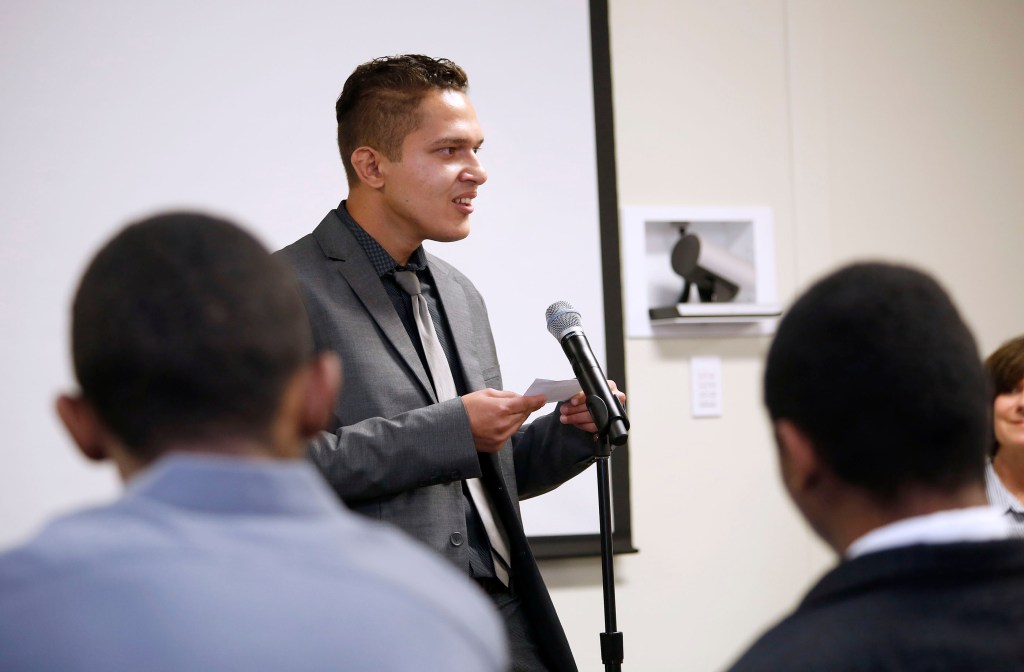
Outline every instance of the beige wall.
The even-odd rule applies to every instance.
[[[610,8],[620,203],[624,205],[768,205],[774,212],[780,298],[786,303],[818,275],[852,259],[881,258],[912,263],[934,273],[954,295],[985,353],[1024,328],[1019,269],[1024,247],[1024,4],[1016,0],[727,0],[612,0]],[[632,339],[627,341],[632,450],[633,522],[639,555],[616,558],[619,627],[625,634],[625,670],[718,670],[736,656],[756,634],[788,610],[833,558],[809,533],[777,484],[772,441],[759,396],[766,337],[725,339]],[[598,634],[603,628],[599,563],[595,560],[550,562],[543,567],[583,671],[601,669]],[[689,417],[688,358],[706,353],[723,359],[724,416],[718,420]]]

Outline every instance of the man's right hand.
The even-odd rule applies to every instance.
[[[522,425],[531,413],[541,408],[546,402],[545,395],[526,396],[510,391],[497,390],[488,388],[464,395],[462,399],[468,415],[474,442],[478,452],[494,453],[499,451],[504,444]]]

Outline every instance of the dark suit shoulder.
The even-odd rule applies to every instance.
[[[432,273],[436,277],[445,277],[461,286],[470,298],[474,299],[482,304],[483,300],[482,296],[468,276],[451,264],[433,254],[427,252],[428,263]]]
[[[1024,650],[1017,643],[1024,624],[1024,542],[1017,540],[907,546],[869,554],[839,564],[822,578],[793,613],[763,635],[732,668],[733,672],[823,670],[852,672],[883,669],[897,671],[936,670],[991,670],[1024,669]]]
[[[288,262],[292,262],[305,257],[314,250],[319,252],[319,248],[311,232],[300,238],[294,242],[272,253],[273,256],[283,259]]]
[[[318,257],[344,258],[345,253],[354,241],[345,228],[336,210],[330,210],[313,231],[275,253],[290,259],[304,259],[311,255]]]

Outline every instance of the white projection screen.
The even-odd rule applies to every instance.
[[[584,0],[536,0],[476,3],[456,8],[410,0],[358,3],[317,0],[289,2],[177,0],[173,2],[10,0],[4,3],[0,61],[3,213],[0,265],[2,292],[3,425],[6,433],[0,476],[0,547],[19,541],[55,513],[113,498],[121,488],[111,467],[88,464],[76,453],[51,410],[56,393],[74,387],[68,346],[69,304],[77,279],[93,252],[124,223],[167,209],[198,209],[239,221],[274,250],[308,233],[347,193],[335,142],[334,103],[346,77],[357,64],[383,54],[420,53],[450,58],[464,67],[486,140],[481,156],[490,180],[480,189],[470,237],[459,243],[426,245],[468,274],[487,300],[507,389],[523,392],[534,378],[569,378],[572,372],[557,342],[545,330],[544,309],[562,298],[577,306],[598,359],[607,361],[591,39],[591,6]],[[598,532],[597,490],[593,468],[554,492],[523,503],[524,522],[540,556],[597,553],[597,546],[546,542],[590,538]],[[622,332],[616,293],[614,333]]]

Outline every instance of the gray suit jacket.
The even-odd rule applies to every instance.
[[[291,264],[299,278],[317,349],[337,352],[343,361],[344,381],[332,421],[335,431],[324,434],[310,446],[310,455],[340,497],[356,512],[397,525],[468,572],[469,562],[462,479],[481,477],[509,536],[514,585],[534,623],[552,670],[576,670],[576,665],[521,525],[518,500],[547,492],[584,469],[594,460],[590,436],[558,422],[557,411],[524,427],[497,455],[483,455],[476,452],[465,408],[459,398],[438,403],[413,344],[379,278],[359,244],[332,209],[313,233],[278,252]],[[428,253],[428,262],[451,328],[467,386],[472,391],[488,388],[501,389],[501,374],[484,302],[472,283],[456,269]]]

